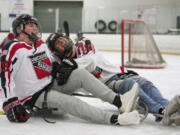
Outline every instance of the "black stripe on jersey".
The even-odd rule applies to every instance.
[[[13,59],[15,60],[12,61],[12,68],[13,66],[17,61],[17,57]],[[12,73],[13,71],[13,67],[12,70],[9,72]]]
[[[13,62],[12,60],[12,68],[14,64],[15,64],[17,60],[17,58],[14,58]],[[13,71],[13,67],[12,70],[9,72],[12,73]]]
[[[1,71],[1,84],[3,90],[5,95],[6,98],[7,96],[7,94],[5,86],[6,83],[5,72]],[[5,61],[6,55],[3,55],[1,58],[1,63],[4,61]],[[2,67],[2,63],[1,65],[1,70],[5,67]]]
[[[11,74],[13,72],[13,68],[10,72]]]
[[[1,70],[1,85],[5,95],[6,98],[7,96],[5,85],[6,83],[5,72],[2,72]],[[1,68],[2,70],[2,66],[1,64]],[[1,58],[2,58],[2,57],[1,56]]]
[[[3,50],[9,50],[9,49],[14,42],[19,42],[17,41],[13,40],[9,42],[3,46],[2,51],[3,53]]]
[[[7,91],[5,86],[6,84],[5,72],[2,72],[1,70],[1,75],[0,73],[1,79],[1,85],[4,92],[5,97],[7,97]],[[2,49],[2,53],[4,50],[8,50],[13,43],[18,41],[13,41],[15,40],[11,41],[4,45]],[[2,55],[1,57],[1,64],[4,60],[5,62],[6,60],[6,56],[8,55]],[[1,65],[1,69],[5,68],[3,66],[2,68],[2,63]]]
[[[15,60],[12,61],[12,65],[14,65],[16,63],[17,59],[17,57],[13,59]]]

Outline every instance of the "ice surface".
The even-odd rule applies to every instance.
[[[57,122],[54,124],[49,124],[45,122],[42,118],[30,118],[28,122],[24,123],[11,123],[7,120],[5,116],[1,115],[0,118],[0,134],[3,135],[51,135],[49,134],[56,135],[180,135],[180,127],[172,126],[168,127],[163,125],[159,123],[154,122],[154,118],[152,115],[148,115],[147,119],[139,125],[135,126],[119,127],[121,126],[104,125],[91,123],[69,115],[63,117],[55,118],[50,118],[50,120]],[[160,90],[164,97],[171,99],[175,95],[180,93],[180,56],[164,55],[163,56],[167,63],[167,67],[164,69],[153,70],[141,69],[132,69],[138,72],[141,76],[145,77],[152,81]],[[81,97],[81,99],[87,102],[92,105],[99,107],[103,109],[114,110],[115,108],[109,104],[95,98],[89,98]],[[120,64],[120,53],[108,53],[103,52],[103,55],[113,63]]]

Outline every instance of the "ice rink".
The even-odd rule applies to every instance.
[[[30,118],[28,122],[24,123],[11,123],[7,120],[5,116],[1,115],[0,118],[0,134],[3,135],[41,135],[78,135],[180,135],[180,127],[172,126],[168,127],[163,125],[159,123],[154,122],[154,118],[150,113],[147,118],[144,122],[139,125],[135,126],[121,126],[103,125],[91,123],[74,117],[69,115],[62,117],[49,119],[56,122],[55,124],[51,124],[47,123],[41,118]],[[176,94],[180,94],[180,56],[170,55],[163,55],[163,57],[167,63],[166,68],[162,69],[150,69],[152,70],[144,69],[132,69],[138,72],[141,76],[145,77],[152,81],[160,90],[164,97],[168,99],[173,98]],[[87,102],[92,105],[97,106],[103,109],[113,110],[117,108],[115,108],[109,104],[95,98],[89,98],[81,97],[81,99]],[[120,53],[102,52],[105,57],[115,64],[120,64]]]

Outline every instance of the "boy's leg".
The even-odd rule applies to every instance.
[[[48,98],[47,100],[49,105],[55,105],[51,107],[57,107],[58,109],[58,114],[68,113],[72,115],[88,121],[105,124],[116,124],[112,122],[112,116],[116,116],[111,112],[105,111],[90,105],[77,98],[73,96],[67,95],[53,90],[48,93]],[[131,113],[120,114],[122,115],[117,115],[117,123],[121,125],[126,125],[139,124],[140,120],[139,115],[137,112],[129,112]],[[43,93],[37,101],[37,105],[43,101]]]
[[[113,114],[112,112],[105,111],[97,108],[86,103],[76,97],[65,94],[62,93],[57,91],[51,90],[48,94],[47,103],[48,101],[48,107],[58,108],[58,111],[54,111],[53,114],[63,115],[67,113],[80,118],[88,121],[92,121],[98,123],[106,124],[110,124],[110,119]],[[42,103],[44,99],[44,94],[41,94],[41,95],[38,99],[36,103],[37,106],[41,107]]]
[[[92,75],[87,71],[83,69],[75,69],[71,74],[66,84],[60,86],[59,87],[55,81],[55,83],[53,87],[55,89],[62,92],[67,94],[71,94],[77,90],[81,88],[82,88],[87,91],[93,94],[93,96],[97,97],[101,99],[110,103],[113,103],[114,99],[117,94],[113,92],[106,86],[98,80]]]
[[[169,103],[169,101],[163,97],[158,88],[154,86],[154,85],[153,83],[149,81],[145,78],[139,76],[139,80],[138,78],[137,82],[146,95],[147,95],[154,101],[158,104],[159,104],[163,107],[166,107]]]
[[[158,103],[154,101],[151,97],[148,96],[150,95],[148,95],[140,88],[139,96],[141,101],[142,101],[146,104],[148,108],[148,112],[153,113],[158,113],[159,109],[163,107]]]
[[[126,95],[130,95],[125,97],[127,98],[125,103],[129,101],[131,103],[135,104],[136,102],[136,98],[133,98],[134,94],[137,97],[139,93],[139,88],[136,82],[137,81],[135,81],[132,79],[127,79],[123,80],[119,79],[120,80],[113,80],[109,83],[107,84],[109,88],[110,88],[117,93],[119,93],[124,95],[128,94]],[[129,108],[128,110],[128,105],[126,105],[126,109],[123,109],[123,106],[121,109],[122,112],[127,112],[132,110],[132,107],[131,109]],[[130,107],[132,104],[130,105],[129,103]]]
[[[121,94],[123,94],[130,90],[136,81],[134,79],[128,78],[123,81],[122,80],[114,81],[114,82],[112,81],[108,86],[114,90],[115,91]],[[158,113],[159,109],[163,107],[157,102],[153,100],[150,96],[145,93],[141,87],[140,85],[139,90],[139,96],[140,100],[141,100],[147,105],[148,109],[149,112],[154,113]],[[138,82],[140,82],[139,80]]]
[[[121,107],[121,105],[123,106],[124,110],[129,111],[131,110],[134,104],[138,94],[138,88],[134,88],[134,90],[127,93],[122,96],[118,95],[106,86],[87,71],[83,69],[77,69],[73,71],[66,84],[63,85],[58,87],[56,84],[56,89],[59,89],[61,92],[69,94],[73,93],[76,90],[82,88],[87,91],[93,94],[94,96],[99,98],[112,104],[113,104],[119,108]],[[129,99],[130,97],[130,101]]]
[[[118,80],[113,80],[109,83],[106,85],[114,91],[114,92],[118,93],[123,94],[129,91],[130,89],[131,91],[131,89],[136,82],[135,80],[131,79],[123,79],[125,80],[120,79]]]

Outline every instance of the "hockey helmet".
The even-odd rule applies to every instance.
[[[77,35],[77,37],[79,40],[83,38],[83,32],[78,32]]]
[[[73,48],[74,43],[73,42],[70,38],[68,38],[62,34],[56,33],[51,33],[53,34],[49,34],[51,35],[47,38],[46,43],[47,44],[49,49],[57,56],[61,59],[63,59],[65,56],[65,54],[70,53],[71,53],[71,52]],[[56,50],[55,45],[56,40],[60,37],[63,37],[67,39],[69,41],[64,51],[65,52],[60,52]]]
[[[28,14],[23,14],[21,15],[14,20],[12,24],[13,33],[16,38],[19,34],[18,32],[18,28],[20,28],[23,32],[25,28],[25,25],[29,23],[33,23],[37,25],[38,29],[40,30],[38,22],[36,18]]]
[[[62,36],[61,34],[55,33],[51,33],[53,34],[49,34],[51,35],[47,38],[46,43],[47,44],[49,49],[53,52],[55,51],[55,43],[58,38]]]
[[[83,32],[80,32],[80,30],[77,34],[77,36],[81,36],[79,35],[83,36]]]

